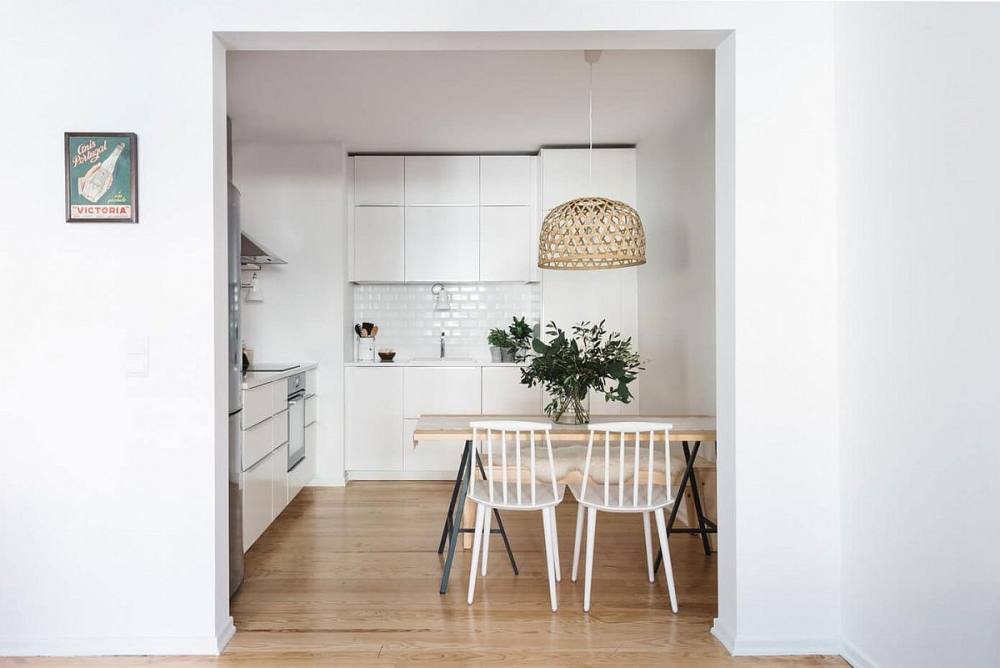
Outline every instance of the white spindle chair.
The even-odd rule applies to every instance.
[[[486,480],[477,480],[474,473],[470,478],[468,498],[476,503],[476,519],[468,593],[468,604],[473,603],[477,574],[478,559],[482,550],[483,567],[482,575],[486,576],[486,561],[488,552],[490,524],[489,518],[493,509],[508,511],[541,511],[542,515],[551,606],[554,613],[557,609],[555,582],[559,579],[558,550],[555,516],[555,508],[563,499],[566,484],[558,482],[550,435],[552,424],[521,421],[501,421],[472,421],[474,455],[483,445],[486,456]],[[540,461],[538,451],[541,447],[547,451],[547,457]],[[509,473],[511,463],[514,470]]]
[[[581,483],[569,485],[579,504],[575,534],[572,579],[575,583],[577,577],[585,508],[587,512],[587,546],[585,572],[584,611],[590,610],[594,546],[597,511],[643,514],[648,579],[654,583],[652,542],[650,528],[650,514],[655,515],[672,612],[677,613],[677,604],[663,509],[674,502],[672,490],[669,439],[671,424],[646,422],[616,422],[591,425]],[[664,484],[653,482],[658,476],[663,478]],[[598,451],[595,457],[595,435],[598,441]],[[646,479],[639,483],[644,474]],[[603,443],[603,457],[600,452]]]

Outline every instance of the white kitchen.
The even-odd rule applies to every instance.
[[[576,446],[587,443],[587,424],[676,425],[669,450],[673,490],[679,500],[665,509],[664,532],[675,545],[677,603],[663,581],[653,512],[645,513],[645,542],[638,518],[604,513],[596,539],[594,605],[620,605],[640,591],[650,602],[635,623],[668,622],[672,606],[692,604],[695,610],[713,601],[715,544],[714,398],[714,60],[710,51],[240,52],[229,55],[228,114],[231,125],[232,177],[241,232],[240,341],[249,371],[243,381],[242,457],[230,480],[243,488],[240,514],[246,575],[234,577],[234,617],[253,627],[275,622],[263,601],[275,559],[304,545],[324,552],[327,565],[343,540],[352,545],[336,564],[350,572],[354,560],[389,560],[399,548],[379,545],[394,533],[407,533],[405,551],[436,572],[409,583],[421,603],[439,598],[466,605],[447,585],[465,587],[469,553],[500,552],[511,565],[480,579],[497,587],[542,578],[526,604],[559,602],[545,590],[545,562],[554,566],[550,581],[570,570],[576,503],[552,513],[552,544],[535,514],[494,511],[495,524],[483,533],[469,489],[472,457],[459,434],[437,434],[429,422],[442,415],[464,427],[486,420],[532,420],[531,425],[577,422]],[[537,341],[554,341],[550,322],[573,337],[573,325],[602,325],[597,339],[617,341],[634,360],[620,395],[612,378],[584,390],[573,414],[540,378],[522,383]],[[561,232],[546,240],[545,224],[564,203],[591,194],[622,207],[615,220],[623,234],[634,215],[641,258],[631,248],[611,263],[562,267],[551,257],[572,257]],[[569,435],[554,431],[556,461],[579,479],[584,462],[568,463]],[[372,497],[384,499],[368,534],[338,533],[368,516]],[[580,504],[574,564],[583,591],[583,510]],[[289,460],[291,436],[304,428],[304,461]],[[636,580],[624,589],[607,584],[625,565],[635,570]],[[508,453],[497,451],[497,460],[471,477],[486,480]],[[332,591],[325,600],[329,606],[345,605]],[[542,546],[566,558],[564,569]],[[255,392],[261,408],[248,417]],[[488,458],[484,439],[476,458]],[[305,417],[292,416],[300,400]]]

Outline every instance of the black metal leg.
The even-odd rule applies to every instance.
[[[460,466],[457,473],[448,511],[442,533],[438,549],[438,554],[442,554],[445,546],[446,540],[452,528],[452,519],[457,499],[464,475],[467,464],[467,460],[469,453],[469,449],[467,445],[463,450]]]
[[[693,468],[701,443],[699,440],[694,442],[693,450],[689,450],[688,441],[683,441],[682,445],[685,457],[685,469],[680,482],[673,507],[667,522],[666,530],[667,534],[674,533],[701,533],[706,555],[711,555],[711,547],[707,534],[716,530],[715,524],[705,517],[702,508],[697,478]],[[673,528],[679,508],[679,504],[682,499],[689,480],[692,486],[692,493],[698,520],[699,528],[679,529]],[[658,553],[654,565],[654,573],[658,572],[662,559],[662,548]]]
[[[440,588],[440,594],[446,594],[458,538],[461,529],[462,517],[472,471],[472,459],[470,455],[472,448],[472,441],[467,439],[465,447],[465,454],[463,458],[463,463],[467,461],[468,465],[463,467],[459,494],[456,500],[456,504],[448,547],[448,554],[444,568]]]
[[[700,442],[695,442],[695,446],[693,452],[689,453],[687,441],[682,444],[685,456],[691,463],[691,480],[692,494],[697,516],[699,527],[704,549],[706,555],[711,555],[712,551],[709,539],[700,497],[700,492],[698,483],[693,468]]]
[[[518,575],[519,571],[514,557],[512,551],[508,537],[498,510],[494,508],[493,511],[497,524],[497,529],[491,530],[491,533],[499,533],[502,537],[514,574]],[[476,451],[476,459],[479,470],[485,481],[487,477],[480,455]]]

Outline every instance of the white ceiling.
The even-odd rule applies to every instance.
[[[233,120],[234,141],[343,142],[349,151],[532,151],[543,145],[585,144],[587,140],[587,66],[580,51],[311,51],[305,52],[231,51],[228,62],[228,111]],[[640,144],[653,138],[675,142],[693,127],[705,127],[705,109],[711,109],[714,86],[714,54],[710,51],[606,51],[594,69],[594,143]]]

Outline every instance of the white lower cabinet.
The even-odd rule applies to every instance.
[[[346,395],[348,423],[348,471],[402,471],[401,427],[403,416],[403,368],[349,367],[346,375],[348,379]]]
[[[482,372],[482,414],[487,415],[538,415],[542,407],[540,386],[529,387],[521,383],[521,367],[483,367]]]
[[[298,464],[295,468],[287,473],[287,497],[289,504],[308,482],[315,476],[316,462],[315,456],[316,450],[317,426],[315,422],[305,427],[305,445],[306,459]]]
[[[272,509],[271,522],[283,511],[289,501],[287,475],[288,451],[287,443],[275,449],[271,455],[272,463],[271,473]]]
[[[243,547],[244,551],[248,550],[269,525],[272,519],[272,486],[273,464],[272,455],[268,455],[243,473]]]
[[[410,472],[450,472],[453,477],[461,460],[463,444],[455,440],[435,442],[423,441],[417,447],[413,441],[413,435],[418,419],[405,419],[403,425],[403,470]]]
[[[461,443],[454,441],[426,442],[414,447],[412,436],[420,416],[436,414],[501,415],[538,415],[541,409],[541,390],[520,384],[520,368],[512,366],[459,367],[453,366],[410,366],[393,368],[360,366],[347,368],[347,472],[352,479],[453,479],[461,457]]]

